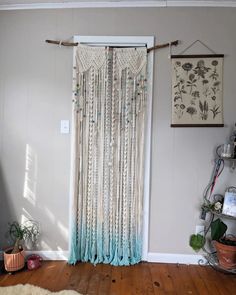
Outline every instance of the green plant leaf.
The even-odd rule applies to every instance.
[[[203,247],[205,243],[205,239],[203,235],[199,234],[195,235],[197,234],[192,234],[190,237],[189,245],[193,248],[194,251],[198,251]]]
[[[219,219],[217,219],[211,223],[211,238],[212,240],[216,240],[218,241],[225,233],[227,229],[227,226],[222,220],[218,218]]]

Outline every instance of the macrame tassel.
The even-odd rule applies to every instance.
[[[78,253],[77,236],[77,229],[76,231],[77,226],[75,224],[73,227],[71,243],[70,254],[69,253],[68,263],[71,264],[75,265],[78,260]]]

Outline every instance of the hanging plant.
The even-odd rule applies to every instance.
[[[197,252],[203,247],[205,243],[205,239],[203,235],[199,234],[192,234],[190,237],[189,245],[193,248],[193,250]]]

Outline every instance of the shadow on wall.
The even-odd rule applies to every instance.
[[[23,182],[18,182],[17,191],[23,193],[16,199],[9,190],[9,184],[11,181],[7,175],[7,179],[4,173],[4,167],[0,166],[0,251],[5,248],[11,245],[12,241],[6,237],[6,232],[8,228],[8,222],[17,221],[23,223],[28,220],[34,220],[38,222],[40,226],[40,235],[36,245],[30,250],[61,250],[61,246],[55,237],[59,236],[62,241],[68,243],[68,230],[60,219],[60,214],[56,211],[58,203],[51,200],[50,204],[45,204],[45,196],[41,195],[42,193],[38,187],[38,178],[44,179],[43,175],[44,169],[39,170],[38,164],[39,158],[36,152],[31,145],[26,144],[25,158],[24,169]]]
[[[38,186],[38,179],[41,178],[44,171],[45,170],[39,169],[39,164],[40,158],[37,153],[37,152],[30,144],[26,144],[25,163],[24,179],[23,190],[23,197],[21,200],[21,211],[20,222],[23,223],[27,220],[34,220],[39,222],[40,228],[41,233],[37,242],[36,250],[61,250],[60,245],[58,245],[57,239],[51,237],[59,236],[67,242],[68,242],[68,230],[59,219],[60,213],[56,214],[56,205],[53,201],[50,208],[49,204],[44,204],[40,196],[40,189]],[[45,200],[45,196],[43,199]]]
[[[5,247],[10,246],[7,244],[6,233],[7,229],[9,220],[15,220],[14,215],[14,209],[12,206],[7,189],[7,188],[4,176],[2,169],[2,166],[0,165],[0,213],[0,250],[4,249]]]

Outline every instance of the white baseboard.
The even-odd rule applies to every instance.
[[[161,253],[157,253],[149,252],[147,255],[147,261],[150,262],[169,263],[190,264],[198,264],[200,259],[204,262],[206,262],[205,258],[201,255],[178,254]],[[68,259],[69,251],[26,251],[26,255],[35,254],[40,255],[45,260],[66,260]],[[3,253],[0,253],[0,258],[2,258],[1,255]]]
[[[40,255],[43,259],[44,260],[66,260],[67,262],[69,255],[69,251],[24,251],[26,252],[26,256],[33,254]],[[4,252],[0,251],[0,260],[3,260],[3,253]]]
[[[45,260],[66,260],[68,259],[69,251],[26,251],[27,256],[28,255],[33,254],[39,255]]]
[[[150,262],[169,263],[189,264],[198,264],[200,259],[204,261],[202,262],[206,262],[205,258],[201,255],[196,255],[182,254],[178,254],[160,253],[155,253],[149,252],[147,256],[147,261]]]

